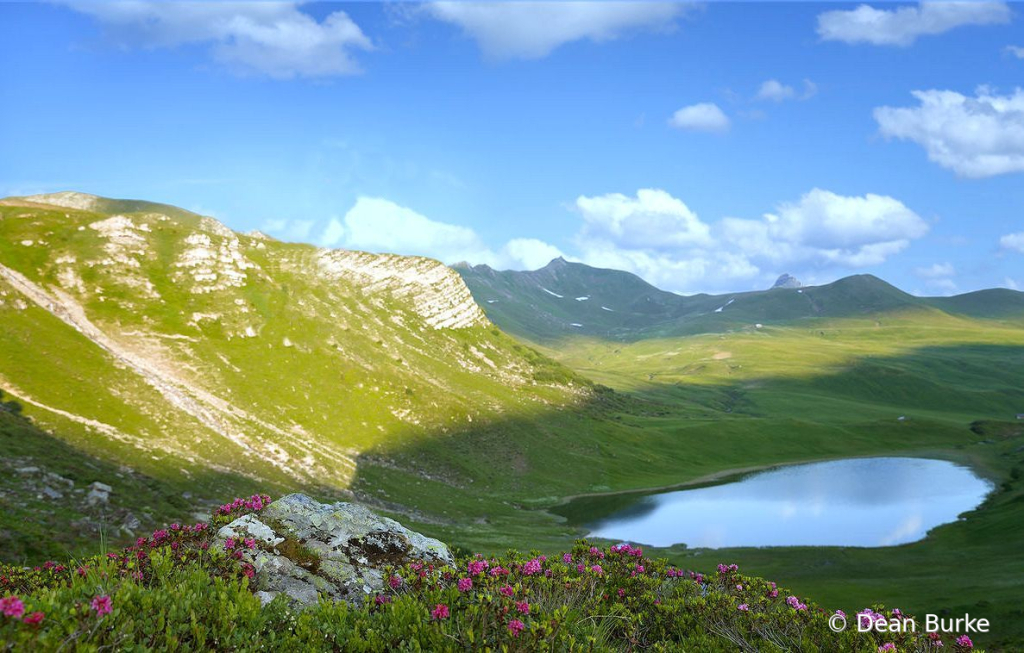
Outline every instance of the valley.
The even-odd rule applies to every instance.
[[[557,551],[584,534],[550,511],[570,497],[675,487],[759,467],[861,456],[921,456],[966,464],[997,487],[982,506],[914,543],[884,548],[790,547],[704,550],[675,546],[655,551],[683,567],[710,570],[724,560],[849,612],[877,602],[919,613],[946,609],[989,617],[1004,643],[1024,637],[1019,601],[1024,575],[1015,561],[1022,544],[1024,440],[1024,329],[1021,293],[994,290],[953,298],[916,299],[873,277],[851,277],[827,286],[690,298],[661,292],[629,274],[556,261],[536,273],[456,272],[426,259],[322,249],[232,232],[213,220],[174,207],[72,194],[0,200],[0,387],[22,412],[0,416],[9,467],[39,471],[8,474],[3,489],[3,559],[32,563],[61,554],[95,552],[97,538],[120,545],[142,529],[186,517],[224,496],[304,490],[320,498],[355,498],[463,551],[497,552],[512,547]],[[112,487],[108,502],[90,506],[74,498],[96,481]],[[18,523],[36,512],[48,515],[30,532]],[[66,491],[46,484],[48,472],[71,483]]]

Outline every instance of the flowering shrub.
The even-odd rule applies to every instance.
[[[603,549],[581,541],[571,550],[551,559],[539,554],[464,558],[452,567],[438,568],[419,562],[382,570],[385,588],[359,606],[324,602],[300,612],[290,608],[282,596],[263,608],[248,586],[255,570],[240,559],[242,549],[258,546],[248,540],[235,540],[213,547],[213,528],[173,524],[121,551],[64,565],[53,562],[31,569],[0,565],[0,649],[49,650],[68,648],[247,650],[256,642],[266,650],[552,650],[815,650],[863,652],[969,650],[975,645],[966,635],[944,639],[939,634],[832,632],[827,622],[834,614],[778,589],[775,583],[741,575],[736,565],[721,565],[709,576],[674,568],[662,560],[646,558],[640,548],[625,544]],[[258,495],[220,506],[212,520],[214,526],[247,513],[259,513],[270,498]],[[857,614],[857,619],[873,621],[905,616],[898,610],[887,611],[876,605]]]

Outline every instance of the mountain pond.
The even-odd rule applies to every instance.
[[[684,489],[642,494],[638,493],[580,497],[551,510],[566,517],[570,525],[586,527],[590,537],[665,547],[675,544],[713,548],[755,546],[842,546],[881,547],[922,540],[930,528],[956,520],[961,513],[977,508],[994,486],[966,467],[943,460],[902,457],[874,457],[782,466]]]

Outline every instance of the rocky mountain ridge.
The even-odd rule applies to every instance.
[[[364,465],[376,462],[405,469],[411,466],[374,451],[399,448],[402,442],[530,407],[577,402],[586,391],[583,386],[550,380],[554,362],[526,352],[492,326],[455,271],[426,258],[323,249],[236,233],[215,220],[170,206],[72,193],[0,199],[0,386],[25,406],[32,419],[90,453],[129,464],[155,476],[199,479],[231,477],[288,488],[315,486],[345,491]],[[414,470],[458,484],[458,470]]]

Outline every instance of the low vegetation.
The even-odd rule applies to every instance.
[[[969,636],[929,633],[834,632],[828,623],[843,612],[825,610],[767,581],[742,575],[736,565],[720,564],[713,574],[682,571],[627,544],[599,548],[579,540],[571,550],[551,558],[538,553],[464,556],[452,566],[436,567],[417,562],[385,570],[387,590],[357,605],[324,601],[303,611],[291,608],[281,595],[266,606],[249,590],[255,570],[242,560],[241,549],[265,546],[253,540],[215,540],[216,529],[245,514],[259,513],[270,499],[263,494],[221,505],[208,523],[169,526],[121,551],[62,563],[48,562],[33,569],[0,565],[0,648],[101,650],[108,647],[137,650],[248,650],[257,642],[265,650],[590,650],[632,650],[769,651],[774,650],[865,651],[963,651],[974,648]],[[906,618],[900,610],[873,606],[848,619],[869,622]]]

